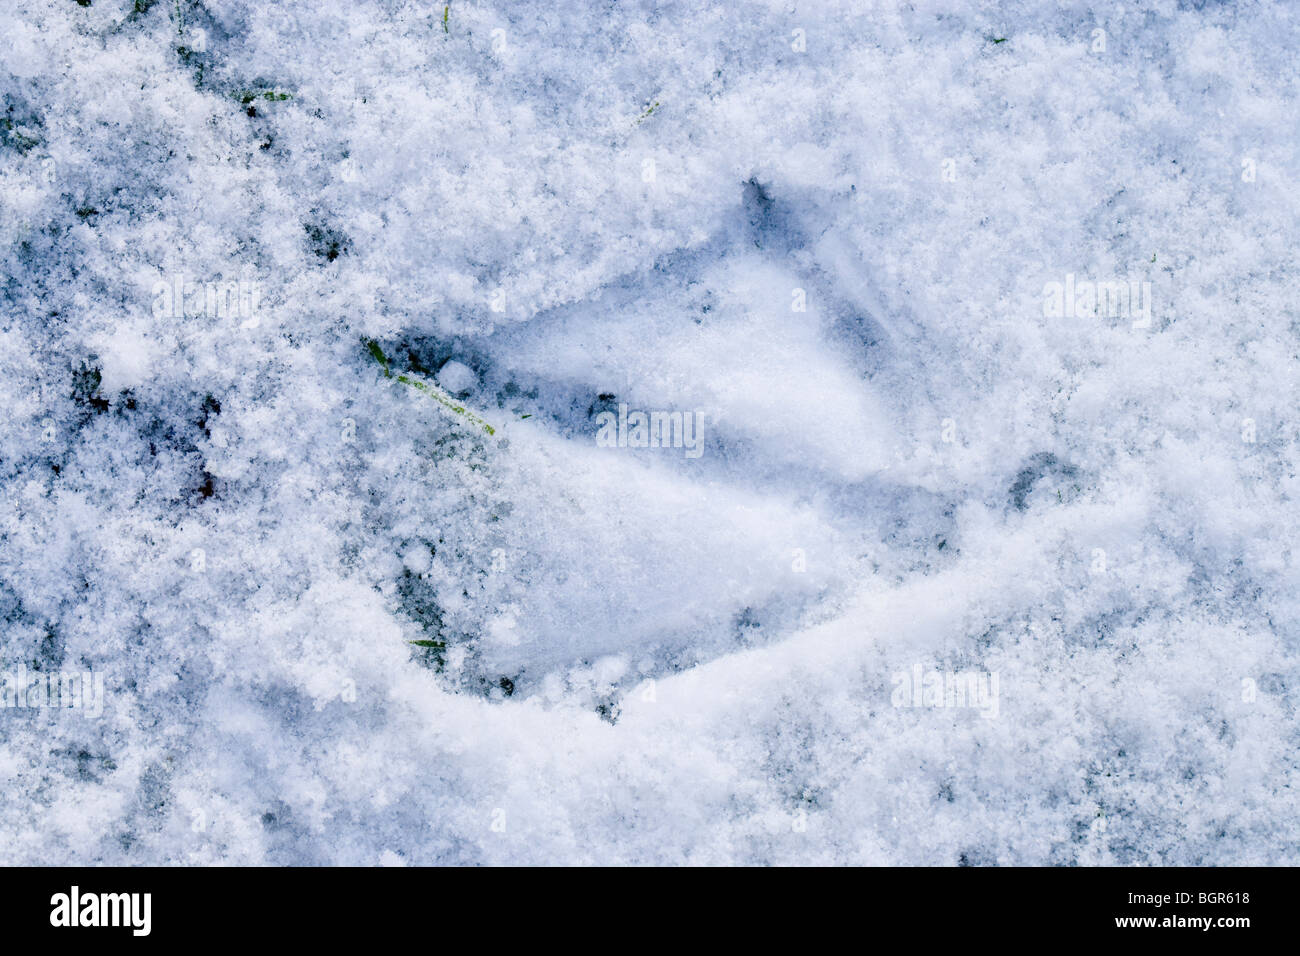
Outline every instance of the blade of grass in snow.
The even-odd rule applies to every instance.
[[[393,374],[389,367],[389,362],[376,341],[367,340],[368,351],[383,368],[385,376],[420,390],[451,411],[482,428],[490,435],[495,435],[495,429],[483,419],[455,401],[452,397],[435,385],[404,374]]]

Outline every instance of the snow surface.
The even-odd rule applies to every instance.
[[[0,708],[0,863],[315,864],[554,863],[1219,864],[1300,863],[1297,497],[1298,24],[1294,4],[1005,2],[435,3],[400,0],[13,0],[0,7],[0,615],[0,671],[102,673],[103,713]],[[1150,323],[1103,310],[1049,316],[1044,289],[1066,279],[1150,283]],[[687,414],[703,450],[599,445],[596,421],[619,410]],[[997,675],[997,707],[915,706],[898,682],[914,673]],[[491,435],[397,375],[441,387],[496,429]]]

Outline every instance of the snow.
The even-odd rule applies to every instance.
[[[473,391],[477,385],[477,377],[471,368],[463,363],[453,360],[449,360],[440,369],[437,376],[438,383],[446,390],[453,393],[467,393]]]
[[[566,4],[361,0],[172,2],[16,0],[0,12],[0,672],[102,675],[102,709],[0,706],[0,864],[1292,864],[1299,862],[1296,343],[1296,13],[1286,5],[985,3]],[[691,422],[700,442],[598,442],[599,421]],[[923,692],[970,677],[978,700]]]

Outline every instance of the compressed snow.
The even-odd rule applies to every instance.
[[[445,389],[453,393],[462,393],[472,391],[477,385],[477,377],[471,368],[464,364],[451,359],[443,365],[437,376],[437,382]]]
[[[1137,10],[1054,3],[591,4],[244,0],[15,0],[0,11],[0,409],[0,864],[303,864],[574,863],[1220,864],[1300,863],[1297,788],[1297,309],[1296,17],[1286,5],[1242,7],[1161,0]],[[47,682],[83,673],[103,678],[102,714]],[[6,685],[18,673],[44,682],[20,700]]]

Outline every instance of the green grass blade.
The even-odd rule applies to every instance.
[[[481,417],[466,408],[437,386],[428,382],[405,374],[397,374],[396,380],[422,392],[451,411],[485,430],[488,435],[495,435],[495,429]],[[388,360],[375,340],[367,340],[367,348],[374,359],[382,366],[386,377],[394,377],[389,368]]]

